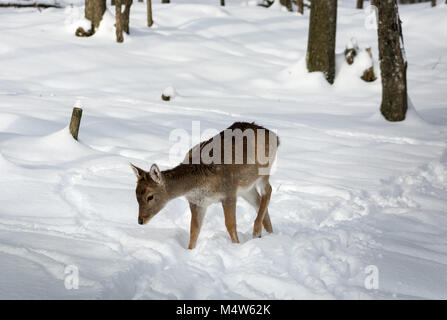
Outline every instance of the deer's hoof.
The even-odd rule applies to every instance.
[[[253,232],[253,238],[261,238],[261,232]]]

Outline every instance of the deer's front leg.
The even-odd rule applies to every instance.
[[[204,217],[206,212],[206,208],[202,207],[200,207],[190,202],[189,205],[190,205],[191,215],[190,236],[190,240],[189,244],[188,249],[192,249],[195,248],[197,240],[199,235],[203,220]]]
[[[232,198],[222,201],[223,209],[225,217],[225,225],[233,243],[239,243],[237,232],[236,221],[236,197]]]

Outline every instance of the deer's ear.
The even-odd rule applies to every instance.
[[[138,179],[139,180],[144,178],[146,173],[144,170],[135,166],[131,163],[130,164],[130,165],[135,174]]]
[[[156,164],[153,164],[150,169],[149,174],[153,181],[157,183],[158,184],[163,184],[163,180],[161,171],[160,170]]]

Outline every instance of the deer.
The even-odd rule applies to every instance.
[[[156,164],[152,164],[148,172],[130,163],[132,169],[137,177],[136,196],[139,206],[138,217],[138,224],[145,225],[164,208],[167,203],[176,198],[185,197],[189,204],[191,215],[189,249],[194,249],[196,244],[207,209],[212,203],[222,203],[226,229],[233,243],[239,243],[236,221],[236,205],[238,197],[245,199],[257,212],[253,228],[253,238],[261,237],[262,225],[268,234],[273,232],[268,209],[272,191],[269,180],[272,166],[275,159],[279,142],[279,138],[274,132],[254,123],[242,122],[235,122],[225,130],[208,140],[198,144],[188,151],[182,163],[171,169],[161,171]]]

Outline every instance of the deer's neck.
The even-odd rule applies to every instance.
[[[162,172],[165,180],[166,190],[170,198],[173,199],[182,196],[195,189],[199,187],[202,183],[202,176],[199,170],[192,165],[187,165],[181,164],[174,168]]]

